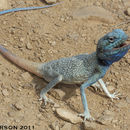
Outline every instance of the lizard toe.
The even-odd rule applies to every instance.
[[[39,100],[40,101],[44,101],[44,106],[48,105],[46,104],[49,103],[54,104],[56,103],[52,100],[48,98],[44,95],[42,95]]]
[[[86,120],[90,121],[94,121],[95,120],[90,114],[82,113],[77,115],[84,118],[84,123]]]

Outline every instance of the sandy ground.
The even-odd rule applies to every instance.
[[[51,8],[32,11],[24,11],[6,14],[0,16],[0,43],[13,52],[23,58],[37,62],[44,62],[64,57],[72,56],[83,53],[90,53],[95,51],[98,39],[108,32],[115,28],[121,28],[128,34],[130,34],[130,23],[124,24],[117,27],[113,25],[119,24],[124,21],[127,21],[130,17],[125,12],[130,1],[124,0],[125,1],[117,0],[98,0],[100,1],[92,0],[64,0],[63,4]],[[76,113],[77,114],[83,112],[83,108],[81,100],[79,87],[72,85],[68,85],[60,84],[53,88],[47,95],[50,98],[54,100],[57,104],[56,106],[49,104],[44,108],[41,107],[41,103],[38,101],[40,90],[48,84],[42,79],[28,73],[10,62],[0,55],[0,121],[0,129],[4,126],[14,126],[18,126],[20,130],[20,125],[27,126],[27,130],[48,130],[82,130],[86,129],[88,130],[87,121],[85,126],[84,123],[73,124],[60,118],[55,111],[58,107],[63,108]],[[103,114],[106,109],[111,116],[105,116],[103,125],[95,121],[92,126],[88,121],[91,128],[98,130],[126,130],[130,129],[130,57],[130,52],[118,62],[113,64],[103,79],[111,91],[118,91],[124,96],[119,100],[114,100],[113,102],[108,98],[107,98],[103,92],[96,92],[91,88],[86,90],[88,103],[91,114],[95,119],[103,118]],[[36,0],[8,0],[8,8],[24,7],[31,6],[41,6],[46,5],[44,1]],[[81,11],[82,17],[78,15],[74,16],[75,13],[84,7],[91,7],[93,6],[100,7],[106,11],[100,14],[93,14],[90,9],[88,14]]]

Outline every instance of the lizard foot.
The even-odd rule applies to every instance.
[[[86,120],[90,121],[94,121],[95,120],[90,114],[82,113],[77,115],[84,118],[84,123]]]
[[[118,92],[114,92],[112,95],[111,93],[109,97],[113,102],[113,99],[119,99],[119,97],[117,97],[122,95]]]
[[[44,106],[48,105],[46,104],[49,103],[54,104],[56,103],[52,100],[48,98],[44,95],[42,95],[39,100],[40,101],[44,101]]]

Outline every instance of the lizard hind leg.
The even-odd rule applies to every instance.
[[[41,90],[40,95],[40,100],[39,98],[40,101],[44,100],[44,105],[45,105],[49,102],[54,104],[54,102],[50,99],[46,97],[46,93],[57,84],[61,82],[62,80],[62,75],[59,75],[59,76],[55,78],[51,81],[49,83],[46,87]]]
[[[91,85],[94,89],[96,91],[100,90],[98,91],[102,92],[103,90],[103,84],[102,86],[101,81],[104,85],[105,84],[104,81],[101,79],[99,79],[98,82],[94,83]],[[105,86],[106,86],[107,85],[105,85]]]

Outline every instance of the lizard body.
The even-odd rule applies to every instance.
[[[2,53],[6,58],[10,60],[17,65],[32,73],[39,76],[40,77],[42,77],[49,82],[47,86],[43,88],[40,94],[40,99],[45,101],[43,102],[51,101],[46,97],[46,93],[53,87],[60,82],[68,84],[81,84],[80,90],[81,94],[81,97],[84,109],[84,113],[79,115],[84,117],[84,120],[88,119],[89,120],[93,120],[89,112],[86,96],[85,92],[85,88],[89,87],[91,85],[99,80],[99,82],[107,96],[112,99],[114,98],[118,98],[118,94],[114,93],[115,94],[110,94],[101,78],[103,77],[110,66],[113,63],[119,60],[127,53],[130,48],[130,44],[123,43],[128,39],[128,36],[120,29],[116,29],[102,37],[98,42],[97,48],[96,52],[94,52],[90,54],[84,53],[86,54],[81,54],[76,56],[68,57],[43,63],[36,63],[28,61],[26,61],[16,56],[0,45],[0,53]]]

